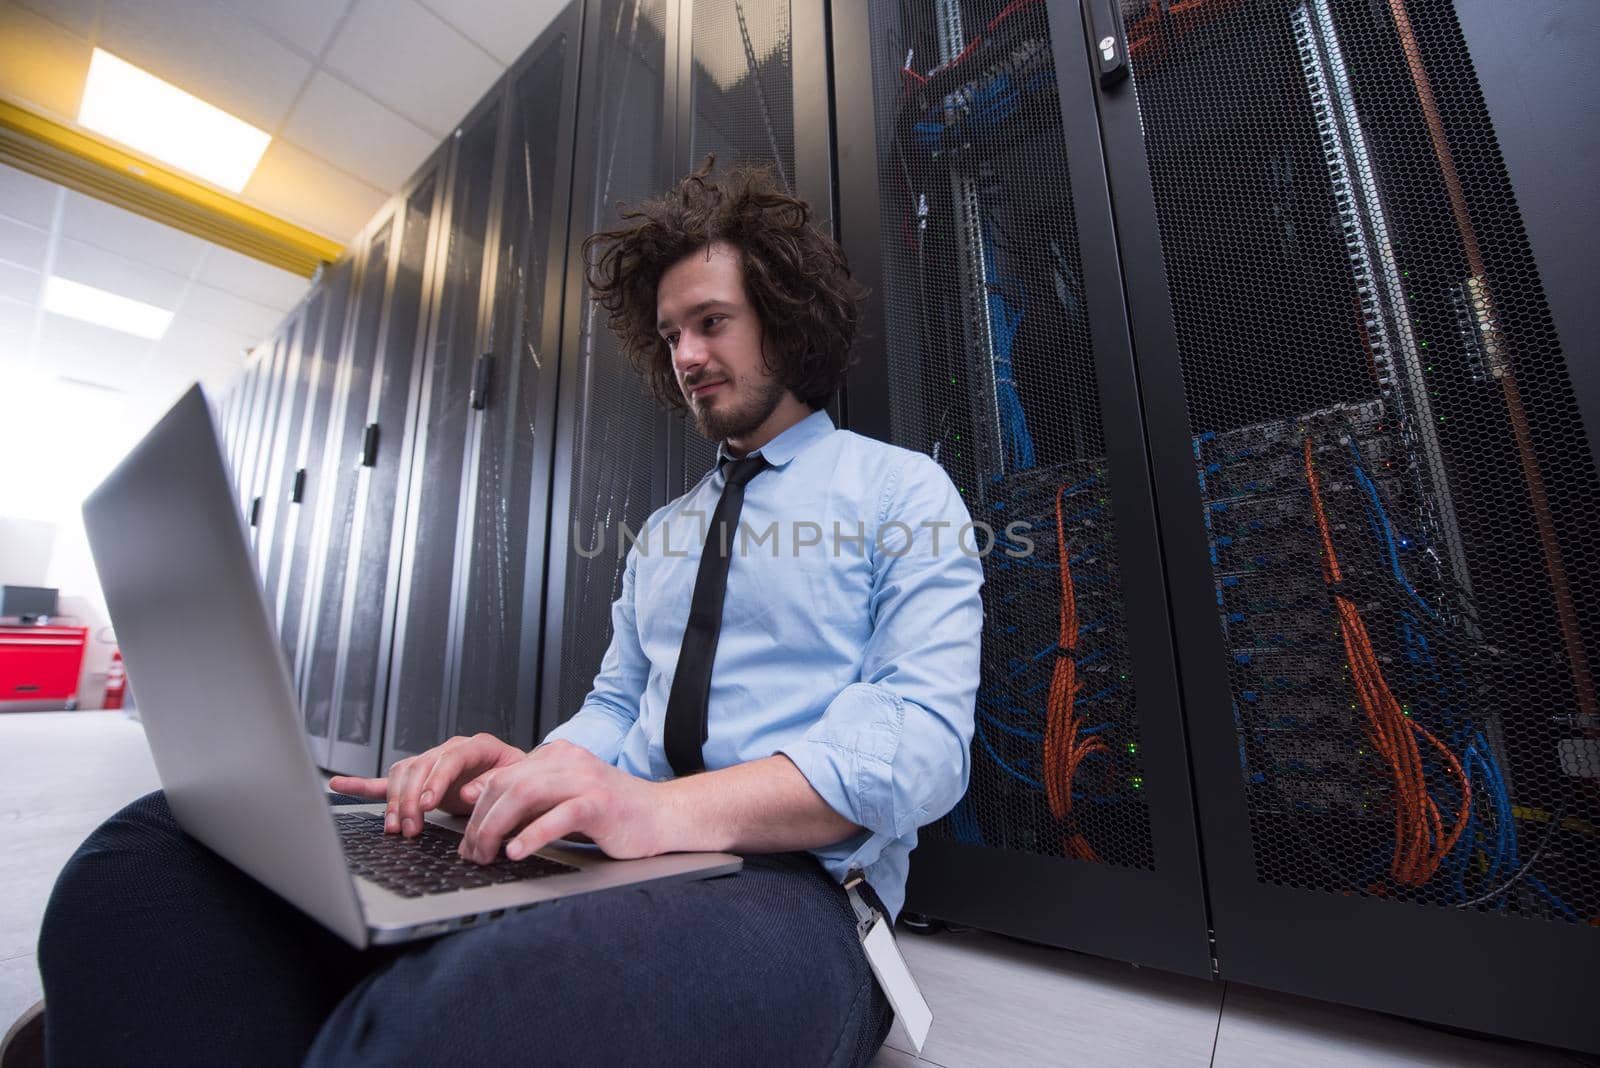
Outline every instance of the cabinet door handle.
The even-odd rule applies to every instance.
[[[257,496],[252,500],[249,517],[249,525],[252,527],[259,527],[260,522],[263,497]]]
[[[367,426],[364,433],[363,443],[360,462],[362,466],[369,467],[375,466],[377,458],[379,439],[379,424],[373,423]]]
[[[475,410],[481,410],[486,407],[492,382],[493,353],[481,353],[477,359],[474,370],[473,382],[469,396],[469,406]]]
[[[299,468],[295,474],[291,494],[291,503],[301,503],[304,497],[307,469]]]
[[[1094,22],[1096,64],[1102,89],[1109,90],[1124,81],[1129,75],[1127,50],[1118,0],[1106,0],[1098,6],[1100,15]]]

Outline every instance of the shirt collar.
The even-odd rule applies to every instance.
[[[762,455],[772,467],[782,467],[807,447],[833,432],[835,427],[827,411],[823,409],[813,412],[799,422],[785,430],[753,453]],[[717,461],[719,468],[733,457],[727,451],[725,443],[719,443]]]

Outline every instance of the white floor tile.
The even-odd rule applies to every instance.
[[[900,934],[900,946],[935,1015],[922,1058],[948,1068],[976,1068],[993,1065],[1139,1065],[1143,1068],[1191,1068],[1208,1064],[1215,1035],[1221,985],[1060,950],[1033,946],[978,932],[926,935]]]
[[[1214,1068],[1253,1068],[1266,1064],[1291,1064],[1298,1068],[1388,1068],[1392,1066],[1437,1066],[1441,1068],[1530,1068],[1573,1063],[1559,1052],[1521,1044],[1476,1039],[1437,1031],[1392,1016],[1237,984],[1230,984],[1217,1040]]]

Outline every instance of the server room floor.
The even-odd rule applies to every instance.
[[[975,932],[927,937],[902,932],[900,944],[934,1011],[934,1024],[922,1057],[912,1056],[898,1031],[873,1063],[880,1068],[930,1064],[951,1068],[994,1065],[1060,1065],[1229,1066],[1292,1064],[1298,1067],[1398,1065],[1496,1066],[1596,1063],[1555,1049],[1472,1038],[1436,1031],[1396,1018],[1231,983],[1211,983]],[[41,994],[34,953],[41,917],[55,876],[83,836],[122,804],[158,786],[140,724],[118,711],[0,714],[0,995],[0,1033]]]

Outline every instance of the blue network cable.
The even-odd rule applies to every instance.
[[[997,403],[1004,434],[1008,466],[1013,470],[1031,468],[1036,464],[1034,445],[1026,423],[1026,416],[1017,391],[1012,361],[1013,343],[1025,313],[1023,307],[1013,311],[1001,292],[994,261],[992,236],[985,225],[981,237],[985,279],[987,311],[993,343],[993,368]]]

